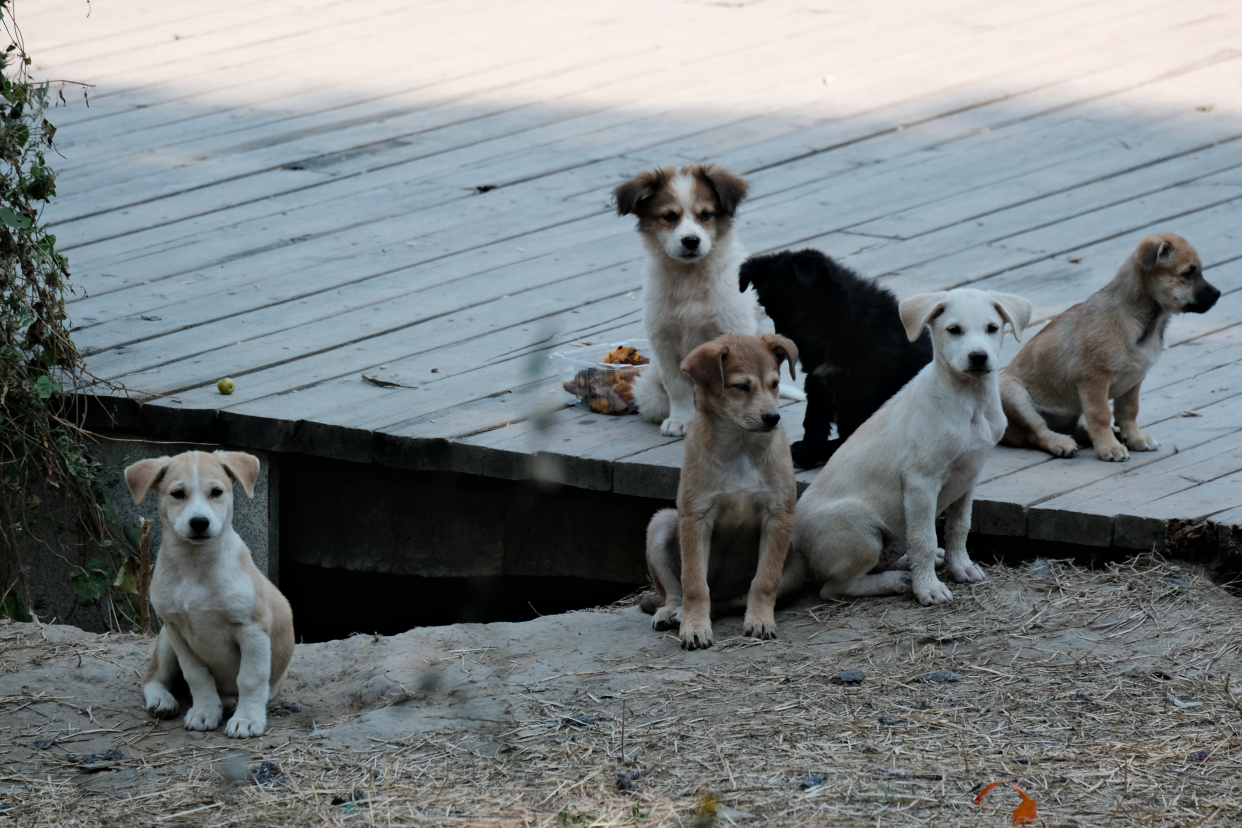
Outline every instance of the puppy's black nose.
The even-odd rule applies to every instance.
[[[190,519],[189,523],[192,531],[198,534],[202,534],[206,532],[210,525],[209,519],[202,517],[195,517]]]
[[[779,412],[775,411],[768,411],[763,413],[761,418],[764,424],[769,428],[774,428],[779,422],[781,418]]]
[[[1201,290],[1196,293],[1194,303],[1186,309],[1192,312],[1201,313],[1205,312],[1213,307],[1221,294],[1220,290],[1211,285],[1207,285]]]
[[[697,250],[700,244],[700,238],[694,234],[689,236],[683,237],[682,244],[686,249],[692,251]]]
[[[969,358],[972,368],[982,368],[987,367],[989,356],[986,351],[977,350],[969,353]]]

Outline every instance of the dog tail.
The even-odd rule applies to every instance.
[[[643,612],[650,615],[654,615],[656,611],[662,607],[664,603],[664,597],[654,592],[648,592],[640,598],[639,606]]]
[[[781,383],[779,387],[779,398],[801,402],[805,402],[808,398],[803,390],[791,385]]]

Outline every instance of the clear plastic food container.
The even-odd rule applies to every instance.
[[[638,406],[633,395],[633,384],[640,373],[649,367],[650,356],[648,340],[628,340],[618,343],[586,346],[552,354],[550,358],[557,366],[566,401],[570,404],[585,404],[592,410],[602,414],[619,415],[638,413]]]

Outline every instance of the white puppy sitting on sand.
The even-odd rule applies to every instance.
[[[291,608],[286,598],[256,567],[246,545],[232,527],[234,483],[239,483],[250,498],[261,467],[257,458],[242,452],[188,452],[175,456],[142,460],[125,469],[125,479],[136,504],[141,504],[150,490],[156,490],[163,535],[150,590],[151,602],[163,625],[145,675],[143,690],[147,708],[158,717],[176,716],[179,706],[170,689],[178,673],[185,677],[193,702],[183,721],[187,730],[215,730],[222,718],[226,701],[236,700],[236,709],[226,726],[226,735],[239,738],[263,735],[266,728],[267,703],[276,696],[295,647]]]
[[[966,551],[974,486],[985,459],[1007,428],[998,389],[999,353],[1006,323],[1019,341],[1033,309],[1022,297],[971,289],[916,295],[900,303],[900,316],[910,341],[919,338],[926,324],[931,326],[935,359],[872,416],[838,449],[798,502],[792,549],[809,576],[822,584],[821,597],[854,597],[913,592],[923,606],[950,601],[953,595],[936,575],[937,545],[935,518],[946,510],[945,561],[948,572],[959,582],[980,582],[985,576]]]

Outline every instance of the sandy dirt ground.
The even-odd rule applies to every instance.
[[[1239,670],[1241,600],[1193,567],[1146,559],[1097,571],[1044,560],[1016,567],[990,566],[985,584],[956,587],[953,605],[923,609],[907,597],[827,604],[808,598],[778,614],[780,640],[762,643],[741,637],[738,617],[718,620],[713,650],[686,653],[634,606],[583,611],[521,623],[420,628],[394,637],[361,636],[298,648],[264,737],[241,742],[146,716],[138,678],[151,643],[136,635],[92,635],[70,627],[4,623],[0,631],[0,826],[527,825],[1009,825],[1020,798],[1006,785],[973,802],[984,783],[1010,780],[1037,802],[1037,825],[1236,825],[1242,794]]]

